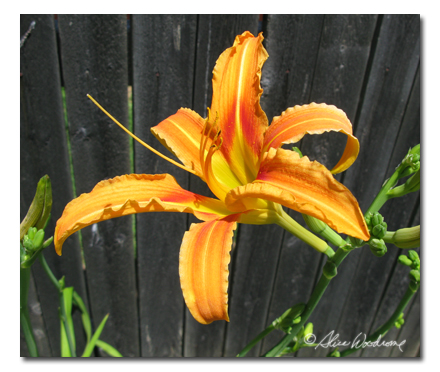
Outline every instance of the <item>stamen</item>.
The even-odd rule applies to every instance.
[[[87,97],[99,108],[114,122],[122,129],[137,141],[152,152],[166,160],[184,170],[196,175],[195,171],[182,165],[162,154],[140,139],[132,133],[121,124],[111,115],[92,97],[88,94],[87,93]]]
[[[212,157],[217,150],[219,150],[223,142],[223,138],[220,137],[221,131],[218,127],[217,122],[219,117],[216,111],[216,117],[213,124],[210,123],[210,111],[208,107],[208,116],[201,132],[200,149],[199,156],[204,178],[207,183],[213,192],[219,197],[226,194],[222,185],[218,181],[212,171],[212,167],[211,163]],[[211,140],[207,154],[205,155],[209,140]]]

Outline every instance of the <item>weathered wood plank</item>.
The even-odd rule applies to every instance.
[[[21,59],[20,70],[22,74],[20,81],[21,88],[20,107],[20,218],[24,217],[33,199],[39,179],[47,173],[51,179],[53,198],[52,217],[46,230],[47,237],[53,235],[56,221],[61,215],[65,205],[72,199],[72,185],[70,177],[64,118],[61,92],[60,73],[53,15],[20,15],[20,36],[24,35],[32,20],[36,22],[34,29],[20,51]],[[32,268],[33,275],[50,346],[49,355],[60,356],[60,326],[58,312],[58,294],[42,269],[37,262]],[[60,260],[52,246],[48,247],[44,253],[46,259],[54,274],[58,278],[65,276],[67,286],[74,286],[76,291],[87,301],[78,237],[72,237],[65,245],[65,253]],[[81,324],[75,323],[78,348],[83,347],[85,342]]]
[[[179,108],[192,106],[196,36],[196,16],[165,15],[143,16],[134,15],[132,20],[133,32],[133,70],[134,130],[137,135],[151,145],[168,156],[171,156],[150,132],[150,128],[176,112]],[[137,236],[141,350],[142,356],[182,356],[183,325],[184,305],[178,274],[179,250],[184,232],[187,230],[187,216],[183,214],[156,213],[137,215]],[[188,173],[169,163],[136,144],[135,149],[135,173],[171,173],[183,188],[188,188]]]
[[[359,120],[355,123],[356,129],[355,133],[361,144],[361,153],[354,165],[346,172],[344,183],[358,199],[362,209],[365,210],[379,189],[386,175],[390,175],[397,164],[391,164],[394,143],[399,143],[399,129],[402,123],[417,70],[419,55],[419,18],[415,16],[385,16],[382,22],[376,47],[360,112]],[[354,326],[360,318],[368,317],[371,313],[366,308],[375,308],[370,304],[378,300],[373,283],[366,285],[369,278],[379,275],[385,269],[387,257],[378,260],[366,249],[353,251],[340,267],[337,278],[333,280],[326,293],[311,318],[315,324],[317,337],[323,337],[333,329],[344,340],[353,340],[358,333],[367,331]],[[372,295],[368,299],[357,296],[363,289]],[[329,352],[325,349],[319,349],[312,355],[323,356]],[[400,217],[404,219],[404,214],[399,210]],[[334,301],[337,295],[342,301]],[[407,143],[403,147],[409,148],[411,144]],[[359,301],[352,301],[354,295]],[[372,261],[377,261],[376,265],[372,266]],[[368,272],[368,279],[364,276]]]
[[[369,49],[376,21],[376,16],[331,16],[320,18],[313,16],[302,16],[300,25],[304,28],[308,26],[309,32],[300,32],[294,27],[281,27],[278,22],[272,22],[280,28],[276,30],[268,30],[268,47],[274,44],[275,54],[282,60],[288,62],[284,50],[295,50],[300,46],[309,52],[314,50],[314,58],[309,58],[309,72],[293,69],[290,73],[295,84],[288,89],[290,96],[295,96],[304,103],[315,102],[323,102],[343,108],[353,120],[361,90],[369,53]],[[282,314],[284,310],[298,302],[306,302],[311,292],[316,275],[319,275],[321,256],[305,245],[295,241],[296,239],[286,234],[285,240],[277,273],[277,281],[274,287],[268,324],[276,317]],[[321,162],[329,167],[333,166],[341,155],[345,141],[342,135],[332,135],[325,134],[318,136],[307,136],[301,142],[302,153]],[[276,341],[280,335],[273,334],[266,338],[263,349],[267,351]],[[281,37],[292,41],[292,46],[275,42]],[[292,213],[304,226],[301,216],[296,212]],[[283,99],[280,97],[273,97],[274,102]],[[292,106],[298,102],[288,102],[287,106]],[[282,69],[287,71],[291,68],[287,66]],[[302,49],[295,53],[302,55]],[[296,42],[294,36],[302,41]],[[294,55],[289,58],[294,61]],[[299,78],[305,79],[302,83]]]
[[[124,124],[128,123],[127,74],[127,48],[126,15],[59,15],[62,65],[66,92],[66,98],[75,182],[77,194],[88,192],[102,179],[111,178],[130,172],[128,137],[87,98],[86,93],[90,94]],[[110,315],[101,337],[115,347],[125,356],[139,356],[137,296],[133,246],[132,220],[129,216],[96,224],[82,230],[82,240],[86,265],[92,317],[96,327],[108,312]]]
[[[218,57],[226,49],[232,46],[236,36],[247,30],[256,35],[258,24],[258,15],[198,15],[197,41],[193,107],[202,117],[206,117],[207,107],[211,106],[212,92],[212,72]],[[214,322],[208,325],[202,325],[195,321],[190,313],[186,310],[184,344],[184,357],[222,357],[223,345],[226,323],[222,321]],[[207,185],[197,177],[190,175],[189,184],[189,190],[202,195],[213,196]],[[194,216],[189,216],[189,224],[199,222]]]

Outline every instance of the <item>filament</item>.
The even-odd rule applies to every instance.
[[[153,148],[149,145],[140,139],[132,133],[121,124],[110,114],[92,97],[88,94],[87,93],[87,97],[99,108],[114,122],[122,129],[127,133],[133,138],[145,147],[157,155],[173,164],[182,169],[196,175],[195,171],[180,164],[173,160],[174,159],[169,158]]]

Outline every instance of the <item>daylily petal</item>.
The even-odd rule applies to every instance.
[[[336,131],[341,132],[347,135],[347,143],[343,155],[331,172],[334,174],[342,172],[352,165],[359,153],[359,143],[357,139],[352,133],[352,125],[344,112],[331,105],[312,103],[308,105],[296,106],[285,111],[278,117],[274,117],[272,122],[265,134],[264,140],[263,151],[268,151],[269,147],[278,148],[283,144],[297,142],[302,139],[305,134],[320,134],[330,131]]]
[[[311,162],[307,157],[300,158],[297,153],[289,150],[280,149],[276,150],[271,148],[262,162],[259,174],[255,182],[236,188],[228,194],[225,201],[228,209],[239,212],[245,210],[254,198],[266,199],[283,205],[287,207],[317,218],[324,222],[337,231],[364,240],[369,240],[369,232],[356,199],[346,187],[334,179],[331,173],[322,165],[315,161]]]
[[[203,179],[203,171],[201,167],[199,154],[201,134],[205,121],[202,117],[192,110],[185,108],[181,108],[173,115],[164,120],[156,126],[151,128],[151,131],[160,142],[170,151],[179,158],[185,166],[196,171],[196,174]]]
[[[61,255],[63,242],[73,233],[85,227],[98,222],[113,218],[136,213],[159,211],[192,213],[198,218],[205,221],[216,219],[230,214],[223,203],[218,200],[192,193],[181,188],[173,176],[166,174],[158,175],[130,174],[99,182],[90,193],[83,194],[66,205],[62,217],[57,221],[55,232],[54,242],[57,253]]]
[[[191,313],[197,321],[203,324],[208,324],[216,320],[224,320],[229,321],[228,312],[228,267],[233,236],[233,232],[236,228],[238,215],[233,215],[220,219],[191,225],[190,230],[185,233],[180,250],[180,258],[179,271],[182,291],[187,306]]]
[[[236,37],[234,45],[223,52],[219,58],[213,71],[213,94],[211,110],[211,115],[218,118],[216,124],[220,127],[223,140],[221,149],[231,168],[243,184],[252,181],[255,177],[258,171],[257,165],[263,141],[263,134],[268,124],[267,118],[259,103],[262,90],[260,86],[261,68],[268,55],[262,44],[263,36],[254,37],[251,33],[246,32]]]

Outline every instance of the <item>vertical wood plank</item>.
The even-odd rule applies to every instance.
[[[133,14],[133,65],[134,132],[141,138],[167,156],[172,156],[150,132],[150,128],[176,112],[179,108],[192,106],[196,36],[196,16],[164,15],[142,16]],[[187,228],[187,215],[172,213],[137,214],[137,242],[141,348],[142,356],[182,356],[182,352],[184,304],[178,275],[179,251],[183,235]],[[135,172],[154,174],[170,173],[184,189],[188,189],[188,174],[140,146],[135,144]]]
[[[390,163],[395,142],[400,145],[399,132],[404,117],[417,69],[419,57],[419,16],[385,16],[381,24],[380,31],[373,57],[362,105],[359,109],[359,119],[355,124],[356,129],[355,134],[361,143],[361,152],[356,162],[345,174],[344,183],[357,198],[362,209],[366,209],[379,189],[386,175],[390,175],[401,158],[395,163]],[[333,330],[344,340],[353,340],[358,333],[368,331],[352,326],[359,321],[373,315],[368,309],[374,310],[380,295],[374,294],[375,286],[371,281],[367,286],[367,280],[376,276],[381,277],[386,267],[387,257],[377,260],[366,248],[351,253],[339,268],[337,277],[332,282],[323,298],[311,318],[314,323],[317,337],[323,337]],[[373,294],[366,302],[360,296],[363,290]],[[323,356],[327,354],[328,350],[321,348],[312,355]],[[403,139],[401,145],[407,149],[412,145]],[[400,222],[405,225],[404,215],[399,208]],[[308,356],[310,351],[304,350],[299,354]],[[354,295],[359,301],[354,305]],[[333,300],[338,295],[341,301]],[[395,216],[397,224],[399,216]]]
[[[128,137],[87,98],[86,93],[90,94],[124,124],[128,123],[127,74],[127,50],[126,15],[60,15],[59,20],[62,62],[64,78],[75,181],[77,194],[88,192],[101,180],[125,174],[130,172]],[[98,223],[82,230],[82,237],[93,321],[96,327],[108,312],[110,315],[101,337],[115,347],[125,356],[139,356],[139,346],[137,297],[131,216]]]
[[[194,88],[194,110],[199,113],[202,117],[206,117],[207,107],[211,106],[212,92],[212,72],[218,57],[226,49],[232,46],[236,36],[247,30],[256,35],[258,24],[258,15],[198,15],[197,41]],[[199,324],[186,309],[185,323],[184,356],[189,357],[221,357],[223,352],[223,344],[226,325],[225,321],[219,321],[206,325]],[[207,185],[197,177],[190,175],[189,184],[189,190],[202,195],[213,196]],[[194,216],[189,216],[189,224],[198,222]],[[230,270],[234,264],[230,263]]]
[[[51,179],[53,198],[52,216],[46,231],[48,237],[53,235],[56,221],[61,215],[65,205],[72,199],[72,185],[70,175],[63,110],[58,56],[53,15],[28,15],[20,15],[20,36],[24,35],[32,20],[36,22],[34,29],[20,51],[21,60],[20,69],[22,75],[20,79],[21,90],[20,103],[20,218],[24,217],[33,199],[39,179],[47,173]],[[32,271],[50,346],[49,352],[53,356],[60,356],[60,329],[58,311],[58,294],[40,265],[37,263],[32,266]],[[74,286],[76,291],[87,301],[78,237],[72,237],[65,245],[65,253],[62,258],[58,257],[52,245],[45,250],[44,255],[55,276],[59,278],[65,276],[67,286]],[[76,322],[75,327],[78,348],[82,348],[86,343],[81,324]]]
[[[292,82],[296,82],[296,86],[290,86],[288,90],[292,97],[296,96],[300,103],[323,102],[343,108],[353,120],[360,94],[369,54],[369,49],[376,22],[376,16],[331,15],[322,18],[303,16],[299,25],[303,28],[308,28],[310,32],[300,32],[294,27],[281,27],[272,31],[269,22],[268,39],[268,47],[273,46],[276,55],[283,61],[290,57],[289,63],[294,64],[295,56],[285,55],[284,49],[297,51],[300,56],[304,50],[314,50],[314,58],[309,58],[308,68],[311,70],[306,74],[301,70],[290,70],[289,66],[282,68],[297,77],[292,77]],[[280,315],[289,307],[299,302],[307,302],[312,289],[316,275],[320,274],[320,262],[323,257],[309,247],[286,233],[277,274],[277,280],[274,287],[270,311],[267,324]],[[303,154],[317,160],[331,168],[341,155],[345,142],[344,135],[323,134],[318,136],[307,136],[300,142]],[[276,343],[281,335],[274,333],[266,338],[263,346],[264,352]],[[288,46],[275,42],[281,37],[291,40],[293,46]],[[290,214],[304,225],[302,218],[296,211]],[[295,40],[295,35],[300,35],[301,42]],[[288,102],[287,106],[292,106],[298,102]],[[272,97],[276,102],[282,98]],[[280,22],[271,22],[278,26]],[[309,89],[303,89],[308,85]],[[300,82],[301,77],[305,80]]]

